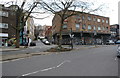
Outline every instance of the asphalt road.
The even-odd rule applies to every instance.
[[[71,52],[56,53],[48,54],[50,55],[45,55],[35,56],[28,58],[17,60],[12,61],[8,62],[2,63],[2,75],[5,76],[18,76],[18,78],[24,76],[118,76],[118,61],[120,64],[120,60],[116,58],[116,46],[106,46],[108,47],[103,47],[87,49],[79,50],[75,50]]]
[[[6,51],[2,52],[2,55],[10,55],[14,54],[12,55],[17,54],[29,53],[42,52],[50,48],[56,46],[54,45],[46,45],[44,44],[40,41],[36,41],[36,46],[31,47],[33,46],[31,46],[27,48],[21,50],[15,51],[8,51],[4,52]]]

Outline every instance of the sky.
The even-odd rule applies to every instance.
[[[98,15],[108,17],[110,18],[110,25],[117,24],[118,24],[118,3],[120,0],[87,0],[93,2],[94,1],[96,5],[95,4],[95,8],[96,6],[103,3],[104,5],[105,3],[105,7],[102,8],[104,8],[102,12],[96,13],[96,15]],[[34,23],[37,25],[48,25],[52,26],[52,18],[55,16],[52,14],[47,14],[45,15],[41,14],[43,15],[38,14],[38,15],[35,16],[39,18],[49,16],[48,18],[42,19],[34,19]],[[0,0],[0,2],[5,3],[3,2],[15,1],[17,0]],[[24,0],[18,0],[22,2]],[[30,0],[26,0],[28,1]]]

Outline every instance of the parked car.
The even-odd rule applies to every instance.
[[[48,40],[46,39],[45,38],[41,40],[43,43]]]
[[[45,41],[44,44],[49,45],[50,45],[50,42],[49,41]]]
[[[112,45],[116,43],[112,40],[108,40],[106,43],[106,45]]]
[[[118,40],[114,43],[116,44],[120,44],[120,40]]]
[[[120,57],[120,45],[118,45],[117,50],[117,57]]]
[[[50,45],[50,42],[46,39],[42,39],[42,42],[46,45]]]
[[[111,45],[115,44],[113,40],[108,40],[106,43],[106,45]]]

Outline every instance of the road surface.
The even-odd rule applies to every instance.
[[[120,60],[117,58],[116,57],[116,50],[117,46],[115,46],[111,45],[111,46],[95,48],[85,49],[79,50],[74,50],[70,52],[54,53],[47,55],[33,56],[33,57],[17,60],[2,63],[2,69],[3,67],[2,74],[4,76],[16,76],[20,77],[25,76],[118,76],[118,61],[120,64]]]

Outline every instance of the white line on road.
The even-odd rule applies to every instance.
[[[34,74],[39,72],[41,71],[36,71],[34,72],[22,75],[23,76],[27,76],[31,74]]]
[[[60,67],[62,65],[67,62],[72,62],[70,60],[66,60],[64,61],[55,67],[45,68],[47,69],[40,70],[33,72],[21,75],[24,76],[26,76],[31,75],[37,73],[41,71],[42,72],[46,71]]]
[[[115,60],[117,60],[117,57],[115,57]]]
[[[64,61],[60,64],[56,67],[59,67],[65,63],[66,62],[72,62],[70,60],[66,60]]]
[[[41,70],[42,72],[45,71],[47,71],[55,68],[57,67],[53,67],[49,68]]]

